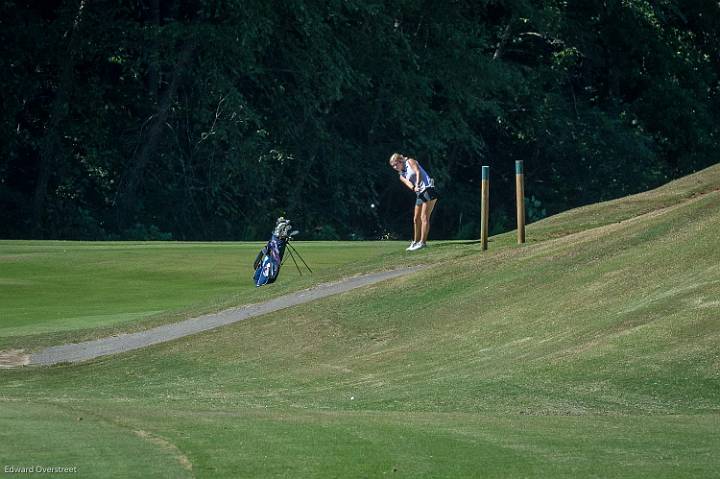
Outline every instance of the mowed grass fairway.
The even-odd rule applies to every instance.
[[[345,243],[299,242],[295,245],[313,270],[312,277],[303,266],[302,277],[288,255],[279,280],[270,288],[256,288],[252,282],[252,264],[263,243],[218,243],[40,242],[0,241],[0,346],[35,346],[84,339],[145,328],[150,325],[182,319],[240,304],[257,302],[292,291],[303,289],[315,283],[340,279],[345,275],[382,268],[381,255],[401,249],[398,243],[349,242]]]
[[[422,272],[157,346],[81,364],[0,370],[0,465],[78,466],[76,477],[433,477],[596,477],[699,478],[720,476],[720,165],[647,193],[570,211],[528,226],[528,245],[514,245],[514,233],[494,237],[485,253],[476,242],[438,242],[414,255],[403,252],[405,243],[298,243],[304,256],[319,273],[300,278],[290,262],[276,285],[256,290],[250,283],[247,264],[253,260],[259,244],[66,244],[77,252],[66,277],[58,273],[49,288],[57,293],[35,304],[32,284],[16,300],[5,288],[46,281],[41,259],[32,259],[32,248],[47,248],[51,255],[62,243],[2,243],[3,256],[16,255],[12,274],[2,265],[2,333],[5,347],[35,348],[61,337],[102,335],[113,322],[128,329],[236,304],[255,302],[316,282],[413,263],[434,265]],[[87,298],[108,296],[106,278],[114,278],[115,293],[138,292],[103,309]],[[52,333],[44,316],[63,309]],[[112,253],[147,249],[145,260]],[[91,263],[101,255],[110,263],[98,272]],[[154,311],[164,311],[159,319],[141,319]],[[96,276],[90,281],[81,280],[83,269]],[[24,319],[7,314],[28,309]],[[156,258],[176,258],[172,266]],[[142,287],[123,286],[142,279]]]

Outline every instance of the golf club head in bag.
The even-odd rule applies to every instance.
[[[283,239],[287,239],[290,235],[292,228],[289,220],[284,218],[285,217],[281,217],[277,219],[275,229],[274,227],[273,235]]]

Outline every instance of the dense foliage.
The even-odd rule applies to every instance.
[[[491,165],[493,230],[513,229],[514,160],[525,160],[529,220],[582,204],[633,193],[715,162],[720,143],[720,3],[694,0],[539,1],[535,0],[412,1],[362,0],[50,0],[1,1],[0,237],[99,239],[264,239],[276,215],[290,216],[303,230],[303,239],[407,237],[414,195],[403,188],[386,162],[394,150],[416,157],[435,176],[441,192],[432,237],[467,238],[479,234],[479,166]]]

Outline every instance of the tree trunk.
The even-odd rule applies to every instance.
[[[497,60],[501,58],[504,53],[506,47],[510,37],[512,23],[512,19],[510,19],[499,41],[495,53],[494,51],[493,60]]]
[[[160,48],[158,36],[159,28],[161,24],[160,13],[160,0],[150,0],[151,14],[151,19],[153,27],[153,38],[151,43],[150,52],[148,78],[148,87],[151,100],[155,106],[157,104],[158,96],[158,92],[160,81]]]
[[[151,116],[145,134],[141,133],[141,144],[137,153],[132,159],[119,184],[115,202],[118,225],[121,228],[126,227],[134,220],[133,216],[137,205],[137,193],[142,181],[144,171],[149,161],[156,152],[162,136],[162,132],[167,122],[168,114],[184,73],[190,62],[191,56],[194,50],[192,43],[188,42],[184,46],[176,65],[170,84],[165,91],[159,104],[157,112]]]
[[[40,141],[39,152],[40,159],[36,183],[33,197],[32,216],[33,237],[43,239],[45,232],[47,191],[51,174],[58,165],[62,155],[62,137],[60,129],[68,114],[69,108],[69,100],[74,84],[74,62],[78,39],[78,31],[85,5],[85,0],[80,0],[76,14],[68,34],[69,39],[67,53],[61,57],[59,83],[51,107],[45,134]]]

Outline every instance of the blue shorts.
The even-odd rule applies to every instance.
[[[435,199],[438,199],[438,195],[434,187],[429,187],[421,192],[416,192],[416,206],[420,206],[424,203],[431,201]]]

